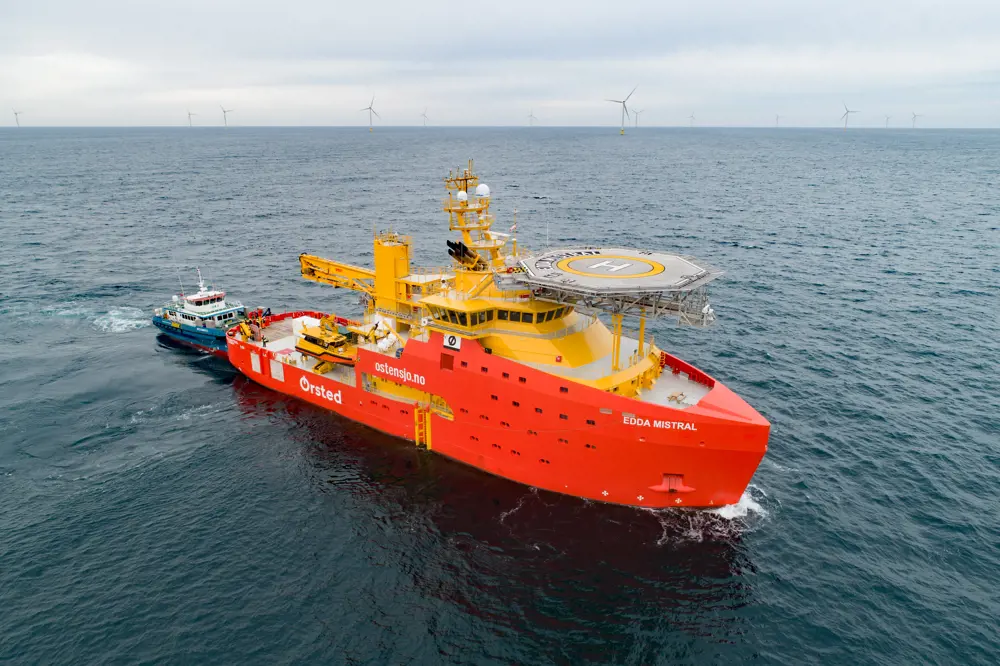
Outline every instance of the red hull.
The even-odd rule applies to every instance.
[[[301,399],[402,439],[417,440],[415,404],[364,390],[364,373],[423,390],[443,398],[453,410],[454,420],[432,413],[430,417],[430,450],[485,471],[530,486],[599,501],[654,508],[719,506],[738,502],[766,450],[770,424],[731,390],[671,356],[670,365],[715,386],[696,406],[680,410],[613,395],[486,353],[481,345],[467,339],[460,352],[444,348],[441,334],[433,332],[428,342],[409,340],[400,359],[360,349],[353,387],[283,362],[276,374],[271,365],[280,363],[272,352],[234,338],[231,331],[228,346],[229,361],[247,377],[267,387]],[[303,315],[321,317],[321,313],[297,312],[273,316],[268,322]],[[259,356],[256,372],[251,355]]]

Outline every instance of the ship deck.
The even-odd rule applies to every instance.
[[[703,384],[693,381],[684,373],[673,374],[668,369],[661,374],[652,388],[641,392],[636,398],[643,402],[682,409],[696,405],[711,389]],[[573,379],[595,381],[612,374],[612,360],[610,354],[578,367],[555,366],[544,364],[525,363],[525,364],[548,373]],[[622,336],[621,343],[621,358],[627,359],[635,355],[638,349],[638,340]]]
[[[668,368],[659,377],[652,388],[643,391],[635,398],[643,402],[679,409],[684,409],[695,405],[711,391],[710,387],[692,380],[684,373],[671,373]],[[265,343],[252,342],[286,358],[293,364],[305,370],[313,371],[320,362],[315,358],[296,351],[296,332],[303,326],[319,326],[319,320],[308,316],[294,318],[290,318],[272,323],[263,330]],[[528,363],[524,364],[542,371],[571,379],[594,381],[612,374],[610,354],[584,365],[573,367]],[[337,365],[323,375],[353,387],[357,384],[353,366]],[[621,341],[621,356],[626,359],[635,355],[638,349],[638,340],[624,336]],[[361,343],[358,347],[385,354],[373,343]],[[404,344],[407,335],[401,334]]]

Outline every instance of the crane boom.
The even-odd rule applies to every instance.
[[[304,278],[339,288],[345,288],[365,293],[371,296],[375,296],[375,289],[374,282],[376,274],[374,270],[334,261],[307,254],[300,254],[301,274]]]

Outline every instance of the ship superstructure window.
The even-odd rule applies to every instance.
[[[497,319],[500,321],[509,321],[509,311],[505,310],[497,310]]]
[[[515,311],[510,311],[510,322],[521,322],[522,313]]]
[[[531,313],[522,313],[522,319],[521,319],[523,323],[533,323],[533,314]]]

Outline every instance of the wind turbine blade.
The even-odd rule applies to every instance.
[[[373,109],[371,109],[372,113],[377,117],[380,118],[380,115]]]
[[[623,103],[627,101],[635,91],[637,89],[637,85],[629,94],[623,101]]]

